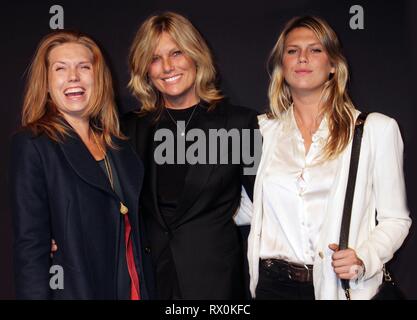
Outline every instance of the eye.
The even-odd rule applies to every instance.
[[[178,50],[176,52],[175,50],[172,54],[174,57],[182,55],[182,51]]]
[[[286,53],[291,55],[296,53],[298,51],[295,49],[289,49],[286,51],[288,52]]]
[[[151,63],[153,63],[159,60],[159,56],[153,56],[151,60]]]
[[[90,70],[91,68],[91,66],[89,65],[83,65],[82,68],[85,69]]]
[[[55,71],[59,71],[64,69],[65,68],[61,66],[57,66],[55,69]]]
[[[323,50],[320,48],[313,48],[310,50],[314,53],[321,53]]]

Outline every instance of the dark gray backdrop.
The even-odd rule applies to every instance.
[[[118,104],[122,113],[139,106],[126,88],[129,76],[127,69],[127,56],[130,44],[138,26],[148,15],[155,11],[173,10],[186,15],[204,35],[213,50],[221,75],[221,86],[233,103],[243,105],[260,110],[265,110],[267,103],[266,91],[269,79],[266,70],[266,60],[285,21],[296,15],[316,14],[326,18],[339,35],[350,65],[351,75],[350,92],[359,110],[382,112],[396,119],[400,124],[405,144],[405,169],[409,206],[413,217],[416,217],[417,203],[416,199],[417,177],[415,166],[417,162],[415,125],[417,100],[416,85],[417,81],[417,2],[412,0],[394,1],[328,1],[322,0],[220,1],[216,0],[206,1],[154,1],[150,0],[132,1],[119,0],[108,3],[101,1],[17,1],[13,3],[2,4],[0,11],[1,56],[0,159],[0,298],[10,299],[14,297],[12,265],[12,241],[11,214],[8,204],[8,191],[7,184],[9,143],[10,135],[18,126],[26,70],[37,44],[42,36],[49,32],[50,7],[55,4],[63,5],[65,27],[78,29],[93,36],[104,49],[112,69],[116,87]],[[416,232],[413,224],[408,240],[396,256],[391,266],[401,286],[409,298],[417,299],[416,251],[417,247]],[[365,30],[352,30],[349,26],[350,15],[349,10],[352,5],[360,5],[364,8]]]

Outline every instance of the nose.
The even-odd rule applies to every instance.
[[[307,51],[306,49],[303,49],[298,52],[300,52],[298,58],[298,63],[306,63],[308,62]]]
[[[74,67],[75,68],[70,68],[69,71],[69,81],[72,82],[78,82],[79,80],[79,74],[78,69]]]
[[[174,67],[170,58],[168,57],[163,59],[163,67],[162,65],[164,73],[170,73],[174,68]]]

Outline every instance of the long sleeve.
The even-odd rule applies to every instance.
[[[407,206],[403,167],[403,144],[398,126],[395,120],[390,119],[378,141],[376,148],[375,161],[375,165],[372,179],[376,205],[378,224],[371,234],[370,238],[361,245],[357,250],[358,256],[363,259],[366,267],[365,279],[370,278],[381,270],[382,265],[391,259],[394,253],[402,244],[408,233],[411,222]]]
[[[253,204],[246,191],[244,187],[242,187],[240,205],[234,217],[235,224],[239,226],[250,225],[252,217],[253,209]]]
[[[50,294],[49,285],[49,274],[50,260],[49,256],[51,243],[50,220],[49,216],[48,199],[45,177],[46,172],[42,165],[41,157],[28,133],[21,133],[13,136],[11,158],[11,198],[14,232],[14,260],[16,291],[17,299],[48,299]]]
[[[243,164],[241,170],[241,176],[242,188],[240,205],[234,217],[235,223],[239,226],[250,225],[253,207],[252,200],[253,202],[253,190],[256,177],[256,172],[260,161],[262,146],[262,138],[259,129],[257,114],[254,112],[250,114],[250,119],[247,126],[248,131],[242,135],[242,160]]]

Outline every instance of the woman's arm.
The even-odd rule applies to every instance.
[[[11,198],[14,232],[14,261],[16,292],[17,299],[50,299],[49,276],[51,239],[48,197],[45,178],[45,173],[39,152],[36,148],[30,135],[23,132],[13,136],[11,158]]]
[[[395,120],[389,119],[384,129],[378,137],[378,145],[376,146],[375,165],[372,179],[376,203],[377,216],[378,224],[371,234],[370,238],[357,248],[357,255],[364,262],[366,269],[364,277],[366,279],[371,277],[381,270],[383,264],[391,259],[395,251],[399,249],[408,234],[411,223],[407,206],[403,167],[403,143],[399,129]]]
[[[246,192],[245,188],[242,186],[240,205],[237,211],[234,216],[234,220],[237,226],[238,225],[239,226],[250,225],[253,211],[253,204],[251,200]]]

